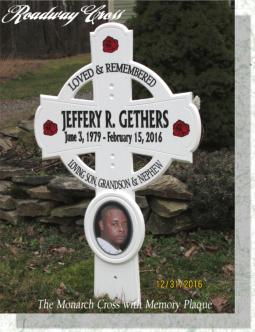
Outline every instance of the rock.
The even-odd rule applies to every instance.
[[[10,138],[15,138],[17,139],[22,132],[22,129],[18,127],[10,127],[2,129],[1,128],[0,133],[3,134],[5,136],[12,137]]]
[[[179,216],[172,218],[163,218],[159,216],[154,213],[151,213],[151,214],[148,221],[146,225],[146,230],[150,232],[154,235],[166,235],[178,233],[178,232],[191,229],[195,227],[196,227],[196,225],[188,216],[184,215]]]
[[[73,202],[73,199],[68,197],[64,197],[64,196],[55,192],[50,191],[47,186],[39,186],[27,189],[26,188],[26,193],[27,193],[29,197],[36,199],[48,200],[52,200],[57,202],[68,203]]]
[[[11,196],[4,195],[0,195],[0,208],[4,210],[14,210],[16,208],[15,203],[15,202]]]
[[[84,217],[83,219],[79,219],[75,221],[75,224],[78,226],[84,226]]]
[[[142,209],[142,213],[144,218],[145,224],[147,222],[151,212],[151,209],[148,207],[144,209]]]
[[[57,207],[56,208],[52,210],[51,215],[53,217],[57,217],[61,218],[66,217],[71,217],[84,216],[85,212],[86,209],[90,202],[90,201],[88,198],[87,200],[80,202],[77,204],[63,206]]]
[[[172,176],[168,175],[163,175],[155,182],[144,189],[137,191],[137,194],[142,195],[149,195],[163,198],[167,198],[185,200],[190,200],[192,197],[192,193],[189,192],[186,185],[176,178]]]
[[[14,184],[11,192],[11,196],[16,199],[25,199],[29,198],[29,197],[26,191],[28,189],[25,187],[20,185],[16,185]]]
[[[143,196],[136,195],[135,200],[136,198],[136,202],[141,209],[146,209],[148,207],[148,203],[146,198],[147,197]]]
[[[0,180],[12,178],[14,176],[20,175],[24,175],[25,171],[25,169],[23,168],[10,166],[8,165],[0,165]]]
[[[187,210],[188,206],[188,204],[184,202],[179,201],[171,201],[164,199],[154,197],[150,197],[149,201],[151,209],[158,215],[165,218],[169,218],[180,214],[186,210]]]
[[[54,203],[52,202],[46,201],[32,200],[26,199],[28,200],[16,200],[16,202],[17,212],[19,216],[33,217],[40,216],[45,216],[50,215],[51,211],[54,207]]]
[[[15,225],[18,223],[18,216],[16,211],[6,211],[0,210],[0,220],[8,221],[9,222]]]
[[[39,187],[34,187],[26,190],[27,193],[31,198],[45,200],[55,200],[55,195],[46,187],[48,186],[37,186]]]
[[[34,130],[34,121],[32,120],[21,120],[23,121],[19,122],[18,127],[25,130],[29,132],[33,132]]]
[[[63,200],[71,202],[72,202],[78,199],[76,198],[94,197],[95,194],[94,191],[84,184],[77,179],[72,177],[64,176],[59,176],[50,181],[50,182],[47,187],[51,191],[57,194],[58,199],[62,198]]]
[[[5,153],[11,149],[12,147],[12,142],[10,138],[6,137],[2,138],[1,136],[0,138],[0,153]]]
[[[12,177],[12,181],[15,183],[28,185],[35,186],[48,184],[53,177],[54,176],[46,176],[28,175],[23,176],[19,175],[21,176],[14,176]]]
[[[12,190],[14,187],[12,182],[6,181],[0,181],[0,194],[10,194]]]
[[[60,218],[51,216],[47,216],[45,217],[38,217],[36,220],[37,222],[51,224],[65,224],[74,223],[76,219],[77,218]]]

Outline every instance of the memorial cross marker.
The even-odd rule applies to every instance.
[[[192,162],[192,153],[198,146],[201,134],[201,126],[199,113],[192,101],[192,92],[173,94],[166,84],[155,72],[133,60],[133,33],[122,24],[114,23],[106,23],[96,28],[95,32],[90,33],[92,62],[79,70],[67,80],[57,97],[41,95],[40,104],[35,115],[35,133],[38,145],[42,148],[42,158],[54,158],[59,156],[69,171],[81,181],[96,190],[96,196],[92,201],[86,211],[84,225],[87,240],[95,255],[94,295],[98,296],[106,294],[111,298],[116,298],[126,301],[140,303],[140,285],[138,259],[138,252],[144,240],[145,228],[143,216],[135,200],[135,191],[155,180],[167,169],[173,160]],[[152,97],[147,99],[132,100],[132,80],[136,80],[151,92]],[[139,171],[133,171],[133,154],[149,155],[153,159]],[[75,98],[78,91],[91,80],[93,84],[93,100],[84,100]],[[95,152],[95,171],[86,165],[78,155]]]

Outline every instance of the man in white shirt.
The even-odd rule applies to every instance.
[[[124,244],[127,239],[128,235],[128,218],[126,214],[123,209],[122,209],[116,205],[111,204],[104,207],[101,212],[101,217],[98,224],[100,231],[100,237],[97,238],[98,243],[103,250],[109,254],[116,255],[122,252],[121,246]]]

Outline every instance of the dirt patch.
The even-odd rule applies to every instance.
[[[26,72],[29,72],[37,70],[44,64],[44,60],[36,60],[16,59],[10,59],[6,58],[8,59],[0,59],[0,82],[2,82],[7,81],[7,80],[16,78]]]

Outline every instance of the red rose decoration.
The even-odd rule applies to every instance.
[[[104,39],[103,44],[103,51],[108,53],[112,53],[116,51],[118,48],[119,47],[118,40],[115,39],[109,36],[108,36]]]
[[[58,128],[57,124],[51,121],[52,120],[48,120],[44,123],[43,128],[44,135],[52,136],[56,134],[58,132]]]
[[[183,137],[189,134],[190,130],[189,124],[186,123],[181,120],[179,120],[173,124],[173,134],[174,136]]]

